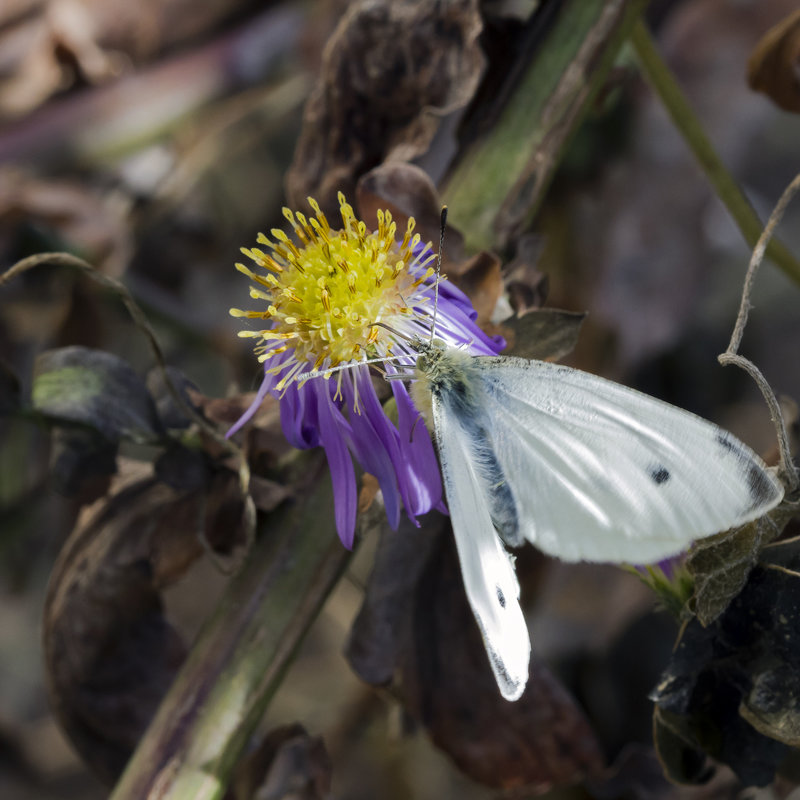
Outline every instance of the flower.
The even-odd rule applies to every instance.
[[[357,508],[357,491],[353,457],[379,481],[390,525],[398,526],[402,506],[411,520],[435,507],[443,509],[441,479],[429,432],[401,379],[389,380],[397,409],[397,424],[388,419],[376,393],[371,368],[391,379],[405,373],[416,361],[414,339],[430,337],[436,281],[440,282],[435,335],[474,354],[495,355],[504,345],[503,339],[487,337],[475,324],[476,312],[464,293],[436,276],[432,265],[436,259],[429,245],[422,245],[412,217],[400,241],[396,241],[397,227],[388,211],[378,213],[378,230],[370,232],[339,193],[342,229],[333,229],[315,200],[308,198],[314,217],[283,210],[297,241],[278,228],[257,238],[268,250],[242,248],[242,252],[258,266],[259,273],[240,263],[235,266],[253,282],[249,295],[263,304],[259,310],[230,309],[233,316],[264,322],[262,330],[242,330],[239,335],[257,339],[255,350],[264,366],[264,379],[251,407],[228,433],[232,435],[250,419],[269,392],[279,398],[283,432],[292,445],[299,448],[324,447],[333,481],[336,529],[345,547],[352,548]]]

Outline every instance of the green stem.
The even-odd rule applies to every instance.
[[[443,196],[449,207],[452,224],[464,234],[466,247],[472,250],[502,248],[530,223],[544,197],[567,143],[580,124],[597,93],[601,89],[620,49],[646,4],[646,0],[564,0],[558,4],[550,24],[531,48],[532,54],[509,99],[492,124],[460,157],[444,187]]]
[[[644,23],[639,20],[633,27],[630,37],[642,73],[670,115],[672,121],[683,137],[695,156],[718,196],[725,205],[750,248],[755,247],[764,226],[747,199],[717,154],[667,66],[661,57]],[[766,254],[788,277],[800,284],[800,264],[783,244],[773,239],[766,250]]]
[[[269,517],[269,531],[263,531],[241,574],[233,581],[220,605],[206,625],[111,796],[111,800],[138,800],[155,796],[162,800],[218,800],[224,795],[233,770],[301,642],[351,557],[331,531],[333,498],[329,480],[323,475],[295,505]]]

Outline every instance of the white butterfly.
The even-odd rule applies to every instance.
[[[519,603],[519,586],[510,554],[504,548],[530,541],[546,553],[570,561],[649,563],[683,551],[691,541],[756,519],[781,501],[783,486],[755,453],[729,433],[702,418],[634,390],[578,370],[545,362],[507,357],[472,356],[437,340],[416,342],[419,353],[411,392],[416,404],[432,421],[467,596],[481,632],[500,691],[508,701],[521,697],[528,678],[530,638]]]

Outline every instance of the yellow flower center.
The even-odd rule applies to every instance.
[[[241,263],[235,266],[258,285],[250,288],[250,297],[266,302],[266,308],[259,311],[229,310],[233,316],[269,320],[270,328],[259,331],[242,331],[239,335],[258,338],[264,342],[256,349],[262,362],[291,348],[294,352],[295,375],[302,366],[311,365],[316,369],[370,357],[391,355],[393,338],[391,327],[399,318],[416,314],[408,302],[416,290],[433,272],[432,268],[413,276],[408,269],[415,261],[414,249],[420,244],[419,234],[413,234],[415,222],[411,217],[401,242],[395,242],[396,225],[388,211],[378,211],[378,231],[368,232],[365,223],[358,220],[341,192],[338,196],[343,226],[340,230],[332,229],[316,201],[307,198],[316,215],[310,218],[285,208],[282,212],[293,228],[299,247],[280,229],[271,230],[272,239],[260,233],[257,242],[269,248],[269,253],[257,248],[241,250],[265,272],[259,275]]]

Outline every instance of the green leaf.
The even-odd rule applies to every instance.
[[[79,346],[72,346],[46,352],[38,357],[35,365],[32,400],[35,410],[57,421],[69,422],[94,428],[110,441],[125,438],[140,442],[159,440],[163,432],[151,397],[144,383],[126,361],[112,354]]]

